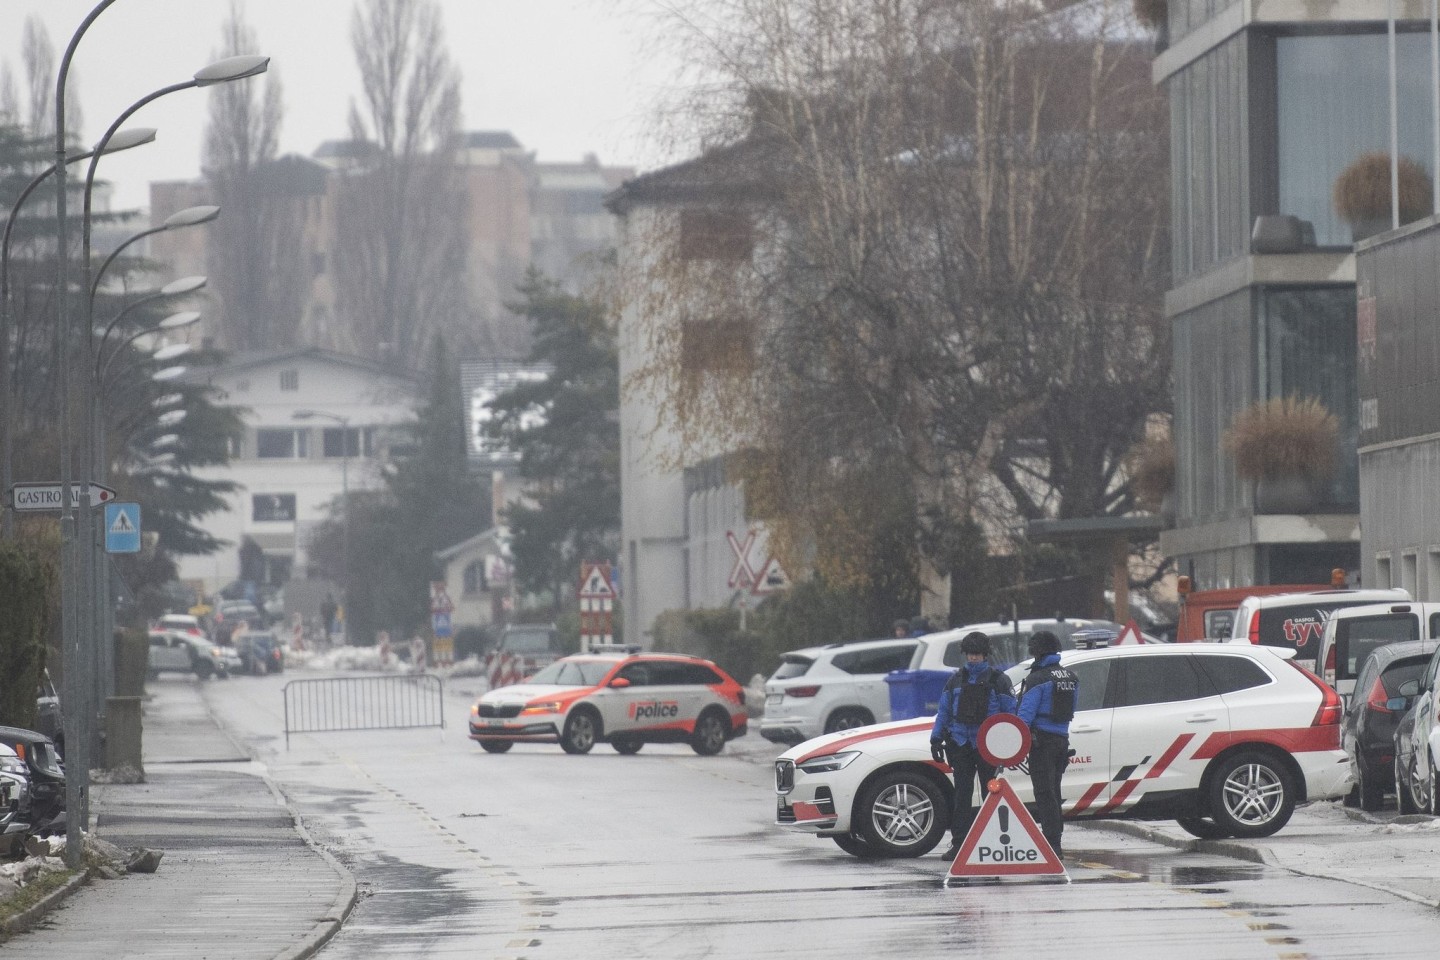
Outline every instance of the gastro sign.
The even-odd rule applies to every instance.
[[[12,486],[10,503],[16,511],[32,511],[61,510],[63,485],[58,482],[18,483]],[[115,500],[117,495],[115,490],[93,482],[76,481],[70,484],[71,508],[78,508],[81,504],[82,491],[89,490],[89,506],[97,507]]]

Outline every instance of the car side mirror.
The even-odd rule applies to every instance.
[[[609,687],[616,689],[624,689],[631,686],[631,682],[628,678],[622,677],[617,677],[609,683]]]
[[[1413,678],[1405,681],[1400,685],[1397,691],[1398,696],[1402,698],[1410,698],[1419,694],[1421,687],[1419,678]]]

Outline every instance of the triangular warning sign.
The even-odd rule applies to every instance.
[[[1141,637],[1136,623],[1132,618],[1124,627],[1114,641],[1112,641],[1111,646],[1128,645],[1139,645],[1144,642]]]
[[[122,534],[134,534],[135,528],[131,521],[128,513],[123,510],[118,510],[109,528],[109,533]]]
[[[787,589],[791,586],[790,580],[777,558],[772,556],[768,559],[758,575],[751,591],[757,595],[773,593]]]
[[[579,596],[590,599],[614,598],[614,591],[602,567],[596,565],[590,566]]]
[[[999,779],[997,788],[988,795],[949,870],[948,878],[999,877],[1045,875],[1067,875],[1061,862],[1045,839],[1033,817],[1021,803],[1007,781]]]

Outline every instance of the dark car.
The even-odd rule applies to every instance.
[[[269,631],[248,631],[234,633],[232,643],[240,658],[244,672],[254,674],[278,673],[284,670],[284,655],[283,646],[275,634]]]
[[[47,669],[42,672],[37,694],[37,712],[36,727],[38,732],[52,739],[63,754],[63,722],[60,699]]]
[[[1356,788],[1353,795],[1363,810],[1372,811],[1382,808],[1385,795],[1395,789],[1394,739],[1397,728],[1419,690],[1421,676],[1437,645],[1437,641],[1402,641],[1375,648],[1366,659],[1357,675],[1355,688],[1342,722],[1342,746],[1350,758]]]
[[[64,815],[66,799],[65,776],[56,745],[51,738],[37,731],[0,725],[0,743],[9,747],[27,764],[30,780],[29,809],[21,812],[20,818],[30,823],[32,832],[41,835],[64,832]]]

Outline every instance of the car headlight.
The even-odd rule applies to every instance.
[[[534,703],[526,706],[521,710],[521,715],[527,715],[557,713],[562,711],[564,704],[560,701],[549,701],[545,702]]]
[[[0,772],[21,777],[28,777],[28,767],[25,762],[15,757],[7,757],[0,760]]]
[[[814,758],[797,765],[798,769],[808,774],[814,774],[834,772],[843,769],[856,759],[861,754],[857,751],[848,751]]]

